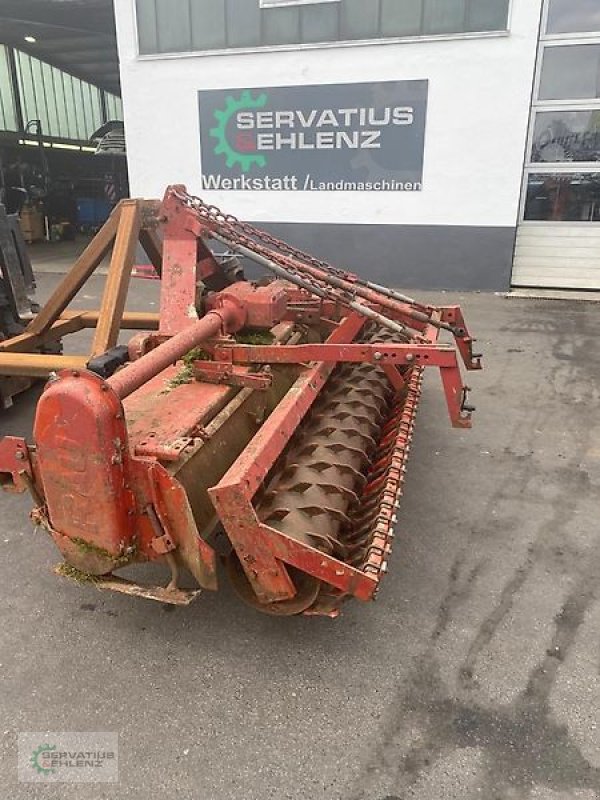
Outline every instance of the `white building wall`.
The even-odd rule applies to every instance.
[[[358,82],[428,78],[430,82],[423,185],[422,192],[203,192],[204,197],[242,217],[259,221],[399,224],[410,225],[516,226],[539,21],[541,0],[513,0],[509,35],[349,46],[202,56],[195,55],[150,57],[137,55],[134,0],[115,0],[131,187],[132,195],[160,196],[167,183],[182,182],[194,193],[200,193],[200,150],[197,93],[199,89],[244,88],[283,85]]]

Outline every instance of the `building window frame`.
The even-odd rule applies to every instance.
[[[566,33],[549,33],[548,29],[550,13],[550,7],[552,0],[543,0],[543,5],[540,32],[540,41],[547,41],[552,40],[560,41],[569,40],[573,42],[576,40],[588,38],[596,36],[596,32],[592,31],[586,31]]]
[[[564,47],[589,44],[600,45],[600,33],[585,32],[556,34],[547,32],[551,0],[544,0],[542,8],[539,39],[525,156],[523,180],[519,210],[519,224],[534,227],[553,225],[562,225],[576,227],[600,227],[600,221],[556,221],[526,220],[525,216],[530,176],[542,174],[555,175],[595,174],[600,173],[600,161],[592,162],[533,162],[532,156],[537,115],[544,112],[577,111],[600,111],[600,98],[592,99],[577,99],[539,100],[542,75],[542,67],[546,49],[550,47]]]
[[[292,6],[311,5],[336,2],[338,3],[342,0],[259,0],[259,7],[262,9],[269,9],[287,7]]]
[[[133,13],[135,54],[136,60],[149,61],[222,56],[231,56],[248,54],[312,50],[402,44],[414,44],[441,41],[452,41],[505,38],[511,35],[514,6],[517,0],[508,0],[507,22],[505,29],[433,34],[429,33],[389,37],[374,37],[363,39],[345,39],[316,42],[303,42],[284,44],[265,44],[240,47],[228,47],[206,50],[193,50],[146,53],[140,52],[139,24],[136,0],[130,0]],[[341,0],[291,0],[291,2],[271,7],[271,9],[338,2]]]

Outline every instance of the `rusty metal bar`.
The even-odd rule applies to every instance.
[[[84,368],[88,360],[88,356],[68,356],[48,354],[37,354],[13,352],[1,352],[0,357],[0,375],[21,375],[35,377],[47,377],[51,372],[66,369],[77,369]]]
[[[274,528],[261,523],[258,529],[263,538],[263,542],[275,558],[310,574],[347,593],[365,601],[372,599],[377,589],[378,581],[376,577],[335,558],[312,546],[302,543]]]
[[[327,270],[318,268],[300,261],[298,265],[303,271],[335,288],[353,295],[357,295],[367,302],[376,304],[406,319],[413,320],[427,324],[433,324],[437,327],[442,328],[454,333],[454,328],[449,324],[440,320],[433,322],[430,315],[410,307],[415,302],[401,294],[396,297],[392,297],[395,293],[382,287],[358,279],[354,280],[340,277]]]
[[[127,295],[135,251],[139,238],[141,215],[140,202],[136,200],[126,200],[121,203],[120,221],[114,246],[92,349],[91,357],[100,355],[116,345]]]
[[[38,334],[28,331],[0,342],[0,352],[27,353],[45,344],[56,341],[66,335],[88,328],[95,328],[101,312],[97,311],[66,311],[45,332]],[[159,314],[150,312],[124,312],[121,324],[121,330],[157,330],[159,322]]]
[[[215,360],[240,364],[263,363],[300,363],[309,361],[362,363],[402,365],[416,363],[432,366],[448,367],[456,366],[456,353],[453,348],[438,344],[431,345],[397,344],[337,344],[319,344],[284,345],[274,346],[250,345],[217,346],[214,350]]]
[[[109,218],[76,261],[74,265],[53,293],[41,311],[27,327],[27,332],[40,334],[48,330],[60,316],[109,251],[117,232],[121,208],[119,203]]]
[[[121,322],[121,329],[126,330],[157,330],[159,322],[159,314],[155,312],[142,312],[124,311]],[[80,319],[83,328],[95,328],[101,312],[96,310],[70,311],[66,310],[61,316],[60,321],[66,321],[75,318]]]
[[[81,330],[84,326],[79,313],[73,313],[69,318],[56,321],[48,330],[41,334],[30,333],[26,332],[0,342],[0,352],[10,352],[19,353],[33,350],[49,342],[55,341],[64,335]]]
[[[226,304],[222,309],[208,312],[204,317],[157,347],[141,358],[131,363],[108,379],[107,382],[122,400],[153,377],[207,339],[219,334],[221,330],[234,322],[239,311]]]

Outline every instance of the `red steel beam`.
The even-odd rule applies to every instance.
[[[267,531],[267,536],[256,515],[252,502],[252,498],[277,459],[281,454],[315,400],[336,364],[317,362],[306,368],[245,449],[216,486],[208,490],[209,496],[228,535],[237,552],[246,575],[256,594],[263,602],[283,600],[294,596],[294,588],[281,556],[289,563],[295,563],[300,556],[296,551],[300,548],[310,549],[294,541],[287,548],[283,548],[279,558],[273,555],[273,542],[281,539]],[[353,341],[365,323],[365,318],[351,312],[326,340],[331,344]],[[348,580],[361,580],[361,572],[320,553],[322,564],[329,564],[331,577],[348,573]]]
[[[214,350],[215,360],[240,364],[259,363],[300,363],[312,361],[334,362],[369,363],[384,365],[391,363],[398,365],[421,363],[432,366],[445,367],[457,366],[456,351],[449,346],[436,344],[415,345],[409,344],[318,344],[311,344],[271,346],[249,345],[217,346]]]
[[[310,408],[327,379],[335,367],[335,362],[328,363],[318,362],[305,370],[265,422],[253,439],[222,479],[214,491],[229,484],[237,484],[242,475],[246,489],[245,493],[252,497]],[[331,344],[351,340],[360,332],[366,320],[352,312],[329,337],[326,343]]]

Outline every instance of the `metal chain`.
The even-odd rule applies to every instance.
[[[173,190],[174,195],[184,204],[196,212],[199,217],[217,225],[222,235],[233,243],[247,247],[278,264],[327,294],[328,299],[334,302],[349,302],[355,299],[354,293],[341,290],[333,291],[328,283],[304,271],[300,262],[305,261],[311,265],[330,273],[345,275],[342,271],[295,248],[267,233],[262,231],[230,214],[224,214],[217,206],[208,204],[198,197]]]
[[[197,196],[176,192],[176,196],[188,205],[196,209],[204,216],[218,222],[225,222],[233,225],[246,234],[267,244],[297,259],[336,276],[348,280],[356,278],[353,274],[333,266],[329,263],[313,256],[268,233],[240,220],[232,214],[223,214],[217,206],[207,204]]]
[[[229,243],[243,246],[282,267],[294,276],[302,279],[305,283],[318,289],[317,295],[331,302],[353,307],[364,306],[359,300],[361,290],[355,291],[332,283],[333,280],[342,280],[347,284],[360,286],[363,282],[355,275],[334,267],[326,261],[318,259],[262,230],[256,228],[249,223],[240,221],[235,215],[223,213],[217,206],[206,203],[199,197],[173,189],[173,194],[185,205],[195,211],[199,218],[206,220],[218,227],[219,232]],[[379,313],[380,324],[396,331],[408,332],[406,326]],[[322,278],[313,274],[306,266],[319,270],[324,274]],[[425,341],[420,334],[412,334],[416,341]],[[331,281],[326,280],[329,274]]]

